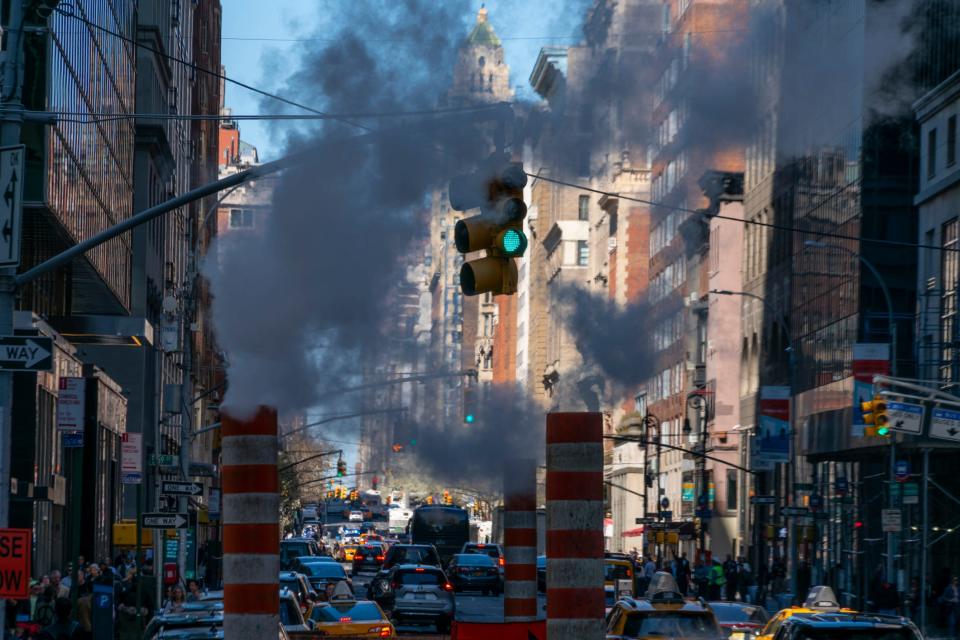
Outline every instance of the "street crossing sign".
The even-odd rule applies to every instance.
[[[940,439],[956,442],[960,442],[960,411],[944,409],[939,407],[932,410],[929,434],[930,437]]]
[[[793,507],[788,506],[780,508],[780,515],[783,517],[804,517],[809,515],[809,509],[805,507]]]
[[[900,402],[892,402],[887,402],[887,412],[890,428],[894,431],[918,435],[922,432],[924,409],[923,405]]]
[[[171,495],[196,496],[203,493],[203,487],[200,483],[171,481],[163,481],[161,487],[161,493]]]
[[[0,336],[0,369],[5,370],[28,371],[52,371],[53,357],[53,341],[52,337],[26,336]]]
[[[21,227],[22,213],[22,198],[24,167],[25,146],[18,145],[0,148],[0,266],[16,266],[20,264],[22,231]]]
[[[144,513],[141,517],[141,528],[160,529],[183,529],[188,527],[189,519],[186,514],[180,513]]]

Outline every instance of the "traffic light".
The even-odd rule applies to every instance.
[[[862,402],[861,405],[863,420],[865,424],[864,435],[868,437],[885,437],[890,435],[889,420],[887,413],[887,405],[885,399],[881,396],[877,395],[871,400]]]
[[[341,457],[337,463],[337,477],[343,477],[346,473],[347,469],[347,465],[345,461]]]
[[[465,424],[473,424],[476,420],[476,389],[467,381],[465,380],[463,390],[463,419]]]
[[[452,496],[450,492],[445,490],[443,493],[443,503],[446,505],[453,505]]]
[[[514,258],[523,256],[528,245],[527,239],[523,232],[523,221],[528,210],[523,200],[523,189],[527,182],[527,176],[521,163],[511,163],[503,154],[495,154],[481,166],[480,170],[451,180],[449,187],[449,201],[453,210],[462,211],[479,208],[481,214],[457,221],[454,230],[454,238],[457,251],[465,254],[484,250],[487,256],[463,263],[460,273],[460,283],[463,294],[469,296],[485,293],[512,295],[517,291],[518,273]]]
[[[432,495],[426,497],[426,504],[431,505],[433,504],[434,500]]]
[[[398,453],[402,452],[403,448],[403,445],[398,443],[394,443],[391,448],[394,453]]]

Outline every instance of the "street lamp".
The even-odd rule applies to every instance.
[[[892,298],[886,282],[876,267],[862,255],[846,247],[813,240],[805,240],[804,245],[808,248],[827,249],[844,252],[857,259],[870,271],[881,288],[887,306],[888,328],[890,343],[890,365],[891,377],[896,378],[897,374],[897,332],[894,317]],[[886,575],[888,581],[894,581],[895,559],[895,536],[894,532],[887,532],[886,537]],[[896,480],[896,451],[895,438],[891,434],[889,446],[889,485],[891,488]],[[889,507],[892,509],[896,507],[892,489],[889,493]]]

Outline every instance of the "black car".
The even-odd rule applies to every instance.
[[[469,543],[464,544],[461,553],[466,554],[470,553],[477,554],[484,554],[494,559],[497,566],[502,569],[505,565],[504,557],[502,549],[499,544],[492,544],[467,542]]]
[[[447,579],[446,574],[438,567],[431,565],[400,564],[394,566],[371,582],[367,596],[375,601],[397,622],[410,624],[427,623],[436,624],[439,633],[448,633],[455,614],[456,605],[452,585]]]
[[[397,565],[404,564],[412,564],[424,566],[433,566],[438,568],[442,567],[440,557],[436,549],[431,545],[399,544],[391,547],[388,551],[383,562],[382,569],[387,570]]]
[[[281,569],[288,570],[293,559],[300,556],[311,556],[320,555],[319,546],[315,540],[308,538],[290,538],[280,541],[280,559]]]
[[[308,603],[316,599],[317,594],[304,574],[294,571],[280,572],[279,585],[281,590],[285,588],[291,591],[296,597],[304,614],[308,612]]]
[[[487,555],[475,553],[455,554],[448,565],[447,575],[456,592],[471,590],[480,590],[485,596],[491,593],[496,596],[502,592],[502,578],[495,559]]]
[[[310,584],[317,593],[323,595],[328,584],[335,584],[342,581],[347,583],[352,588],[352,580],[347,576],[343,567],[338,563],[333,563],[326,562],[320,563],[303,565],[301,569],[306,576]]]
[[[385,554],[382,546],[378,545],[364,545],[356,549],[353,559],[353,574],[356,575],[363,569],[368,568],[378,571],[383,564],[385,559]]]

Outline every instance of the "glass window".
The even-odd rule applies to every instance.
[[[937,132],[936,128],[931,128],[928,133],[927,160],[927,176],[928,180],[933,179],[936,174],[936,158]]]
[[[732,511],[736,510],[738,507],[738,499],[737,492],[738,488],[737,483],[737,470],[729,469],[728,468],[727,473],[726,496],[727,510]]]
[[[442,585],[443,581],[439,572],[433,571],[425,571],[402,571],[397,573],[397,578],[401,585]]]
[[[577,248],[578,266],[587,266],[589,259],[589,246],[587,241],[580,240],[582,241],[577,241]]]
[[[960,257],[956,251],[960,246],[958,242],[958,219],[954,218],[943,224],[941,231],[941,241],[943,248],[947,250],[941,252],[941,293],[940,310],[941,320],[940,325],[942,350],[941,354],[940,377],[943,382],[957,381],[958,375],[954,362],[957,357],[955,345],[957,338],[957,289],[960,284]]]
[[[686,614],[667,612],[642,615],[630,615],[624,627],[623,636],[632,638],[654,636],[660,636],[670,638],[680,638],[709,639],[724,637],[714,619],[712,614],[695,616]]]
[[[947,125],[947,133],[946,164],[948,167],[952,167],[956,161],[957,126],[957,115],[953,115],[949,117]]]
[[[379,621],[385,619],[377,605],[371,602],[360,602],[329,605],[315,607],[311,614],[311,619],[316,622],[356,622]]]
[[[578,220],[585,221],[589,219],[589,196],[585,195],[579,196],[578,211]]]

